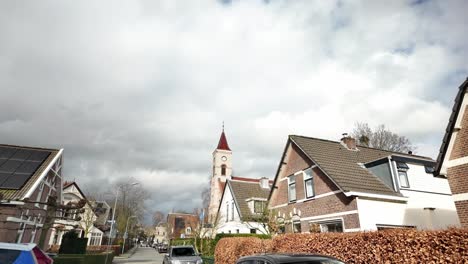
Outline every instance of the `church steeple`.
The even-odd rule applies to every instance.
[[[223,123],[223,128],[219,141],[218,145],[216,149],[221,150],[226,150],[231,151],[231,148],[230,150],[225,134],[224,129],[224,125]]]

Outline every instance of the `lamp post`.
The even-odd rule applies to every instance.
[[[122,253],[120,254],[123,254],[124,253],[125,243],[128,235],[127,230],[128,232],[128,227],[129,219],[134,218],[136,218],[136,216],[129,216],[127,219],[127,221],[124,235],[124,239],[122,249]]]
[[[112,237],[114,229],[115,219],[115,215],[117,204],[118,197],[120,189],[127,184],[121,184],[123,185],[119,185],[117,191],[115,198],[115,199],[112,216],[110,232],[110,236],[107,245],[109,250],[109,247],[112,241]],[[131,183],[130,186],[134,186],[140,183],[136,182],[133,182],[135,183]]]

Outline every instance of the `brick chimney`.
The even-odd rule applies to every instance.
[[[348,133],[342,133],[343,137],[341,139],[341,143],[345,146],[350,150],[357,150],[356,144],[356,140],[352,137],[347,134]]]

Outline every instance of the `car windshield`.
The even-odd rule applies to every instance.
[[[193,248],[189,247],[185,248],[173,248],[172,251],[172,256],[176,257],[179,256],[195,256],[195,253]]]
[[[14,263],[16,259],[17,259],[21,252],[20,250],[4,249],[0,249],[0,263],[9,264]]]

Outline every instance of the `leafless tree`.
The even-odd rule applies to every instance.
[[[155,227],[159,224],[163,222],[164,222],[164,221],[166,217],[164,213],[160,211],[156,211],[153,215],[153,226],[155,226]]]
[[[399,135],[393,132],[388,129],[382,124],[378,126],[373,130],[369,127],[370,126],[366,123],[357,122],[352,133],[352,136],[357,139],[359,145],[371,147],[379,149],[405,153],[410,151],[414,152],[415,148],[407,137]]]
[[[88,201],[84,207],[83,206],[84,211],[81,215],[81,222],[80,220],[79,225],[83,230],[85,238],[86,237],[87,237],[90,232],[92,232],[92,230],[94,226],[94,222],[95,222],[97,218],[94,212],[92,207],[91,207],[89,202]]]

